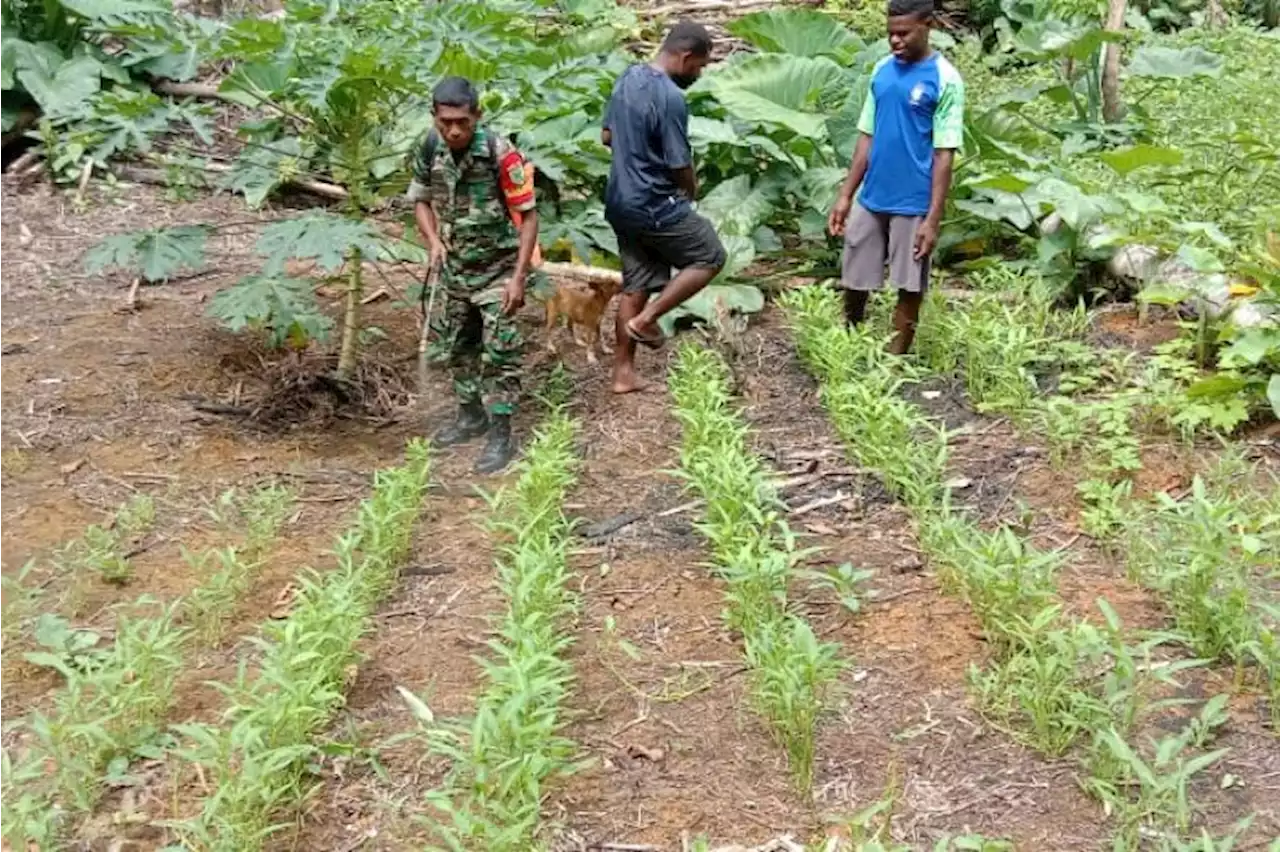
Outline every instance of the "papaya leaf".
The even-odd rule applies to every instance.
[[[806,57],[829,56],[845,65],[867,46],[858,36],[843,26],[831,15],[812,9],[786,9],[755,12],[744,16],[728,24],[727,29],[734,35],[747,41],[762,51]]]
[[[319,267],[328,272],[333,272],[341,267],[351,249],[358,248],[366,255],[377,256],[382,241],[381,236],[372,225],[332,214],[318,212],[275,223],[264,229],[257,243],[257,251],[267,258],[265,272],[269,275],[282,273],[285,261],[291,258],[314,259]]]
[[[309,341],[326,339],[334,322],[319,310],[312,281],[273,275],[252,275],[243,279],[235,285],[216,294],[211,301],[208,314],[222,321],[233,333],[248,329],[260,329],[267,332],[272,345],[279,346],[289,343],[296,348],[302,348]]]
[[[249,208],[258,209],[274,191],[282,185],[306,170],[311,149],[296,137],[286,137],[261,144],[253,144],[243,150],[234,162],[222,181],[221,188],[242,193]]]
[[[126,233],[107,237],[88,252],[85,259],[86,272],[96,274],[109,267],[116,267],[139,275],[148,282],[166,281],[181,269],[198,270],[204,263],[204,248],[209,229],[201,224]]]

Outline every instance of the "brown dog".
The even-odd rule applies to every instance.
[[[575,342],[586,347],[588,363],[597,364],[596,348],[606,355],[600,333],[600,321],[610,301],[621,289],[620,282],[611,280],[585,282],[563,281],[557,285],[555,293],[545,302],[546,314],[545,331],[547,350],[553,353],[557,352],[554,340],[558,318],[562,316],[566,318]]]

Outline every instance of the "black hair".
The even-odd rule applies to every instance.
[[[433,109],[443,106],[466,108],[473,112],[477,112],[479,105],[479,95],[474,85],[468,80],[462,77],[453,76],[442,79],[435,87],[433,91]]]
[[[934,15],[934,0],[888,0],[887,17],[912,16],[922,20],[930,20]]]
[[[712,49],[712,40],[710,34],[705,26],[691,21],[680,21],[669,31],[662,44],[662,51],[671,54],[689,53],[698,57],[709,57]]]

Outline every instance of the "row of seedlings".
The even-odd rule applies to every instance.
[[[946,588],[964,598],[975,612],[994,653],[987,670],[973,670],[972,686],[986,715],[1012,735],[1052,757],[1074,752],[1089,774],[1085,785],[1117,820],[1114,849],[1136,850],[1153,837],[1161,848],[1175,849],[1191,831],[1195,811],[1186,791],[1190,778],[1223,757],[1225,751],[1203,751],[1222,719],[1222,700],[1209,701],[1186,727],[1143,750],[1132,747],[1144,719],[1169,705],[1155,693],[1198,660],[1161,665],[1152,653],[1170,637],[1157,635],[1131,645],[1115,612],[1101,599],[1102,627],[1066,618],[1056,597],[1056,576],[1061,554],[1036,550],[1011,527],[986,531],[953,505],[944,478],[948,436],[928,421],[921,409],[899,397],[901,362],[884,354],[881,342],[867,329],[845,329],[833,294],[819,287],[790,293],[784,303],[800,355],[820,381],[823,400],[836,427],[860,464],[876,471],[913,513],[922,543]]]
[[[246,852],[261,849],[269,836],[287,825],[278,815],[301,804],[317,787],[309,766],[320,750],[316,738],[345,699],[345,691],[359,658],[356,643],[371,627],[376,606],[394,586],[407,555],[428,484],[429,458],[426,444],[416,440],[407,447],[405,464],[375,473],[372,495],[360,503],[353,528],[338,537],[334,550],[337,566],[323,573],[308,570],[296,581],[299,589],[287,618],[267,623],[251,642],[258,652],[256,666],[242,658],[234,683],[213,685],[226,695],[227,705],[218,724],[191,723],[175,726],[185,740],[176,754],[195,770],[207,792],[196,815],[161,823],[177,836],[184,848],[220,852]]]
[[[813,783],[816,722],[844,664],[834,643],[820,642],[809,623],[788,607],[788,582],[801,562],[813,552],[797,547],[797,537],[783,518],[784,509],[759,457],[748,446],[749,429],[732,403],[728,369],[716,352],[689,345],[680,350],[668,379],[682,433],[679,474],[705,502],[705,518],[696,526],[712,547],[714,569],[726,582],[726,626],[742,635],[751,684],[751,700],[786,753],[793,782],[802,793],[809,796]]]
[[[132,758],[159,755],[166,740],[162,727],[174,702],[175,686],[193,644],[207,638],[203,625],[215,611],[234,606],[239,594],[228,599],[220,593],[242,591],[240,577],[247,577],[250,563],[239,558],[234,547],[186,557],[190,563],[220,557],[225,566],[185,597],[166,605],[146,595],[117,609],[113,643],[107,649],[97,649],[98,633],[71,629],[62,618],[46,612],[38,626],[45,649],[27,654],[28,661],[57,670],[65,678],[48,712],[35,711],[10,729],[26,729],[30,738],[16,760],[4,752],[4,838],[16,847],[32,844],[49,849],[68,831],[69,818],[91,811],[112,779],[124,778]],[[154,520],[153,502],[143,494],[130,500],[107,526],[92,525],[83,536],[59,552],[59,561],[74,557],[76,564],[107,576],[101,565],[128,565],[122,546],[147,530]],[[256,558],[274,537],[292,500],[282,489],[268,488],[250,493],[242,503],[251,509],[243,551]],[[125,579],[123,568],[112,577]]]
[[[566,655],[573,639],[567,629],[577,609],[569,563],[574,522],[564,513],[565,497],[577,478],[575,439],[578,429],[553,386],[551,408],[529,443],[515,483],[490,498],[489,529],[499,543],[496,578],[506,607],[495,623],[489,658],[482,661],[485,685],[470,719],[437,720],[425,702],[404,687],[400,691],[421,724],[430,753],[449,761],[449,771],[441,786],[427,795],[433,813],[426,819],[437,841],[452,849],[483,849],[489,852],[525,852],[538,846],[535,839],[542,827],[540,809],[546,783],[576,770],[576,745],[563,735],[565,703],[575,680]]]

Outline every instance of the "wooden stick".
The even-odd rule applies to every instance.
[[[83,200],[93,169],[93,162],[92,158],[86,158],[86,160],[80,176],[76,197],[77,202]]]
[[[37,148],[32,148],[27,151],[15,159],[9,166],[7,171],[12,174],[17,174],[34,164],[40,159],[40,154]]]
[[[569,278],[599,284],[613,284],[621,286],[622,282],[622,275],[620,271],[610,269],[570,263],[544,262],[538,268],[549,276]]]

